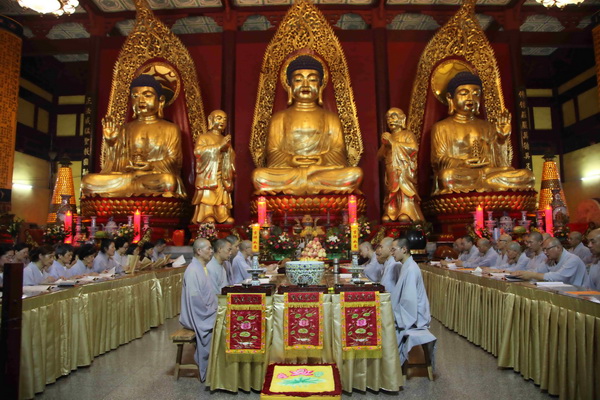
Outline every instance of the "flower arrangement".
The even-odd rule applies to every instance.
[[[44,239],[45,243],[52,245],[61,242],[63,242],[66,237],[70,232],[66,231],[63,225],[52,225],[47,227],[44,233]]]
[[[13,239],[17,238],[20,232],[22,224],[26,221],[25,220],[17,217],[13,219],[13,220],[7,227],[7,231]]]
[[[218,239],[218,233],[215,227],[214,223],[210,222],[206,223],[201,223],[198,228],[197,237],[195,238],[203,238],[208,240],[211,241]]]
[[[118,228],[115,236],[118,237],[122,237],[126,239],[127,241],[131,241],[132,240],[134,236],[134,232],[133,227],[127,224],[121,224]]]
[[[330,233],[325,236],[323,243],[323,246],[328,253],[341,253],[347,249],[347,240],[343,240],[348,238],[338,234]]]
[[[269,236],[266,240],[265,244],[268,250],[272,253],[285,255],[287,256],[292,254],[296,248],[296,243],[288,233],[284,232],[280,232],[280,233]]]
[[[430,222],[423,220],[416,220],[411,223],[410,228],[411,230],[422,231],[425,237],[429,237],[431,235],[432,231],[432,225]]]

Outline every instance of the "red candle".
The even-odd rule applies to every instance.
[[[546,232],[552,235],[553,235],[553,227],[552,208],[548,204],[545,209],[545,228]]]
[[[261,196],[258,200],[257,204],[258,214],[258,223],[260,226],[264,226],[266,222],[266,198]]]
[[[352,224],[357,222],[357,200],[355,195],[350,195],[348,201],[348,208],[349,224]]]
[[[484,225],[484,211],[481,205],[478,205],[477,209],[476,210],[476,228],[478,229],[482,229],[483,231]]]
[[[64,223],[64,229],[66,233],[67,231],[67,235],[65,238],[64,243],[70,244],[73,240],[72,225],[72,213],[70,210],[66,212]]]
[[[134,214],[134,236],[133,243],[138,243],[141,239],[141,214],[139,210],[135,210],[137,211]]]

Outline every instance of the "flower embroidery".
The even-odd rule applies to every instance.
[[[300,326],[305,327],[309,325],[309,323],[308,319],[304,318],[300,319],[298,323],[299,325]]]
[[[367,325],[367,322],[365,318],[360,318],[356,321],[356,325],[360,327],[363,327]]]
[[[284,379],[289,378],[287,377],[289,376],[284,373],[279,373],[277,376],[278,379]]]
[[[250,322],[244,321],[246,322],[243,322],[240,326],[241,329],[246,330],[250,329],[251,327],[251,326]]]
[[[312,376],[314,371],[311,371],[305,368],[300,368],[294,371],[290,371],[290,376]]]

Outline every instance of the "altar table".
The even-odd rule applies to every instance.
[[[120,345],[140,337],[152,327],[158,326],[168,319],[180,313],[181,290],[185,268],[167,268],[132,275],[106,281],[83,285],[23,299],[20,389],[21,398],[33,398],[35,394],[44,391],[45,385],[55,382],[60,376],[67,375],[79,367],[90,365],[95,357],[116,348]]]
[[[497,357],[499,367],[512,368],[526,379],[531,379],[544,390],[563,399],[600,399],[600,308],[600,304],[587,300],[541,289],[530,283],[517,283],[421,264],[421,268],[431,307],[431,314],[444,325]]]
[[[364,391],[368,388],[374,390],[398,391],[403,384],[403,379],[399,357],[394,320],[389,293],[380,293],[380,309],[382,321],[382,358],[360,359],[343,359],[341,339],[341,307],[339,294],[325,294],[323,304],[324,320],[324,347],[321,357],[304,359],[285,357],[283,331],[284,295],[267,296],[266,319],[266,355],[263,362],[233,362],[228,360],[225,353],[226,339],[226,319],[227,296],[219,296],[219,307],[212,340],[206,384],[212,390],[220,389],[235,392],[239,390],[249,391],[252,389],[260,391],[262,387],[266,369],[269,363],[336,363],[340,371],[343,391],[350,392],[354,389]]]

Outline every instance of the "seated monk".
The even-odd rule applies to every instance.
[[[289,85],[288,94],[288,102],[292,106],[273,115],[269,124],[267,142],[267,167],[254,169],[253,180],[257,194],[273,194],[280,193],[296,195],[309,195],[323,193],[358,193],[363,174],[361,168],[348,166],[341,122],[337,115],[320,107],[324,87],[323,82],[323,66],[320,61],[308,55],[304,55],[297,58],[289,64],[286,72]]]
[[[179,128],[174,124],[163,119],[162,112],[165,102],[162,86],[152,75],[141,75],[132,81],[130,89],[135,119],[118,128],[111,115],[102,120],[105,145],[104,167],[101,173],[91,173],[82,177],[82,189],[85,196],[96,194],[105,197],[122,197],[136,195],[146,195],[161,194],[166,197],[185,197],[185,191],[180,175],[182,160],[181,137]]]
[[[495,125],[476,116],[479,112],[480,101],[482,92],[482,83],[479,77],[469,72],[460,72],[447,85],[447,97],[450,116],[432,126],[431,159],[435,181],[433,194],[478,191],[532,190],[534,185],[534,176],[532,171],[525,169],[517,170],[512,167],[507,148],[511,135],[510,114],[505,109]]]

